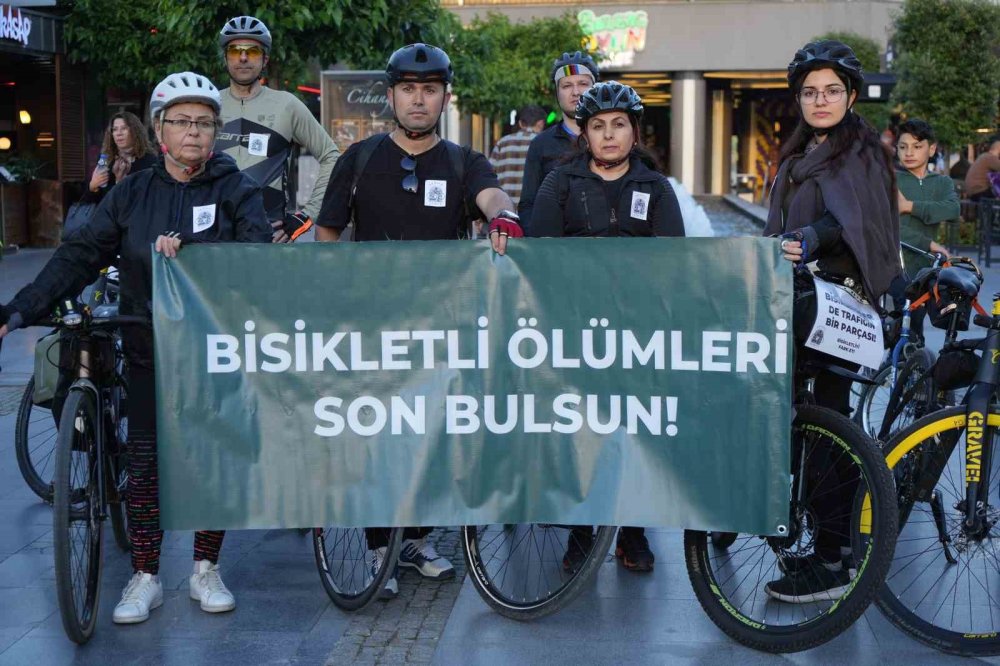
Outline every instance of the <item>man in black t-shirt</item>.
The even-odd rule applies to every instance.
[[[316,241],[337,241],[353,218],[355,240],[440,240],[466,238],[473,214],[490,219],[490,238],[495,252],[505,253],[507,238],[523,236],[511,199],[501,188],[492,167],[483,155],[448,142],[437,135],[437,124],[451,97],[448,87],[453,74],[449,56],[438,47],[417,43],[394,51],[387,64],[388,98],[398,127],[388,134],[376,135],[351,146],[335,164],[316,225]],[[425,540],[430,528],[406,528],[399,565],[414,568],[425,577],[441,579],[454,577],[454,567]],[[380,569],[387,546],[385,529],[366,529],[368,545],[374,556],[373,570]],[[398,585],[394,574],[381,596],[385,598],[398,595]]]

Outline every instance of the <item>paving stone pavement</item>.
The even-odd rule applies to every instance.
[[[399,595],[390,601],[376,601],[364,611],[353,615],[345,631],[326,661],[326,666],[339,666],[343,664],[427,664],[432,662],[436,648],[463,584],[465,576],[465,567],[458,528],[437,529],[427,537],[441,555],[452,562],[456,573],[454,578],[444,581],[435,581],[424,578],[412,569],[399,569]]]

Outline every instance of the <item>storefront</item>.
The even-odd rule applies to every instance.
[[[82,67],[67,63],[63,38],[63,17],[0,4],[0,164],[6,165],[8,172],[20,175],[29,182],[3,183],[2,190],[3,239],[6,246],[51,246],[58,243],[59,230],[68,202],[74,200],[85,177],[84,122],[85,73]]]

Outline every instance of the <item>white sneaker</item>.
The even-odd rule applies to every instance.
[[[162,605],[163,601],[162,587],[158,576],[147,573],[136,572],[123,590],[122,598],[114,609],[113,618],[114,623],[124,624],[139,623],[148,619],[150,611]]]
[[[371,551],[370,554],[367,583],[368,585],[373,580],[380,570],[385,559],[386,547],[380,547]],[[398,596],[398,583],[395,570],[392,575],[387,579],[385,587],[378,593],[378,598],[383,600],[392,599]]]
[[[211,613],[218,613],[230,611],[235,608],[235,600],[233,596],[224,584],[219,573],[217,565],[208,560],[200,560],[195,562],[194,571],[189,580],[189,588],[190,598],[200,602],[200,606],[203,611]]]
[[[446,559],[438,554],[432,544],[423,539],[407,539],[402,542],[402,547],[399,559],[400,566],[415,568],[423,577],[440,580],[452,578],[456,574],[453,565]]]

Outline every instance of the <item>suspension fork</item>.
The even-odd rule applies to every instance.
[[[996,315],[1000,310],[1000,302],[994,304],[994,317],[983,348],[983,358],[968,397],[966,429],[965,474],[966,487],[965,528],[975,533],[983,528],[988,502],[989,474],[992,457],[992,442],[995,428],[988,425],[989,406],[1000,380],[1000,326]],[[984,471],[986,476],[985,483],[983,477]]]

